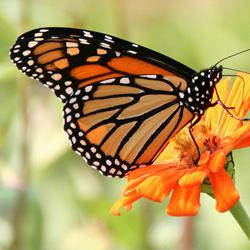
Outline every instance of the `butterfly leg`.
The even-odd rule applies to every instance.
[[[236,116],[229,111],[229,109],[235,109],[235,107],[227,107],[221,100],[218,92],[216,88],[215,89],[218,100],[214,103],[211,105],[214,106],[218,104],[233,118],[239,121],[250,121],[250,118],[240,118]]]
[[[219,104],[220,105],[221,105],[218,100],[213,103],[211,103],[209,107],[213,107]],[[222,108],[227,109],[235,109],[235,107],[231,106],[232,107],[225,106],[223,103],[224,107]],[[222,103],[222,102],[221,101],[221,103]]]
[[[202,116],[200,116],[196,118],[191,124],[188,129],[189,129],[189,132],[190,136],[192,139],[194,143],[197,153],[197,159],[194,159],[194,162],[197,163],[198,163],[198,162],[200,158],[200,152],[199,147],[194,137],[192,132],[193,128],[200,120]]]

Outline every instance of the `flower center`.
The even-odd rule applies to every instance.
[[[175,144],[175,150],[177,150],[179,154],[179,157],[180,161],[191,166],[198,165],[197,161],[198,155],[197,149],[195,145],[195,142],[197,144],[199,149],[200,155],[205,154],[203,153],[209,154],[213,153],[218,147],[220,143],[220,140],[218,136],[212,134],[210,127],[203,123],[205,122],[200,122],[199,124],[193,127],[192,133],[195,140],[196,141],[194,142],[190,135],[189,131],[188,129],[184,129],[177,134],[173,139],[173,141]]]

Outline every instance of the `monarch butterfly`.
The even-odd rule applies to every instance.
[[[200,119],[206,109],[213,106],[211,101],[215,86],[222,76],[223,67],[215,65],[205,70],[197,72],[182,64],[164,55],[133,43],[105,34],[86,30],[67,28],[40,28],[21,35],[10,50],[10,57],[19,69],[28,76],[39,81],[51,89],[64,103],[64,128],[68,135],[74,151],[83,157],[87,163],[104,175],[122,177],[132,169],[151,164],[166,146],[170,138],[189,123],[194,124]]]

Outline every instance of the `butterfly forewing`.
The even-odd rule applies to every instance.
[[[10,53],[11,58],[18,68],[24,73],[30,77],[38,80],[53,90],[55,93],[63,102],[67,101],[68,97],[80,87],[85,86],[94,82],[121,76],[126,75],[153,74],[161,74],[167,76],[180,75],[189,77],[194,71],[183,65],[173,60],[158,53],[135,44],[125,41],[121,39],[100,33],[77,29],[57,28],[43,28],[27,32],[18,38]],[[171,61],[171,64],[166,62]]]

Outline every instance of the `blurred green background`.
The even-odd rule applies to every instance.
[[[165,249],[242,250],[249,249],[249,243],[230,213],[216,213],[214,200],[202,194],[200,214],[192,220],[167,216],[164,211],[167,201],[161,204],[142,200],[135,205],[133,210],[118,217],[110,216],[109,209],[114,201],[119,198],[125,180],[105,178],[87,166],[70,148],[67,136],[63,131],[62,104],[51,92],[40,84],[20,74],[8,58],[8,51],[18,36],[25,31],[44,26],[64,26],[90,29],[118,36],[161,52],[182,62],[197,70],[210,66],[218,60],[233,53],[250,47],[250,0],[192,0],[188,1],[140,0],[32,0],[0,0],[0,151],[0,250],[113,250],[161,250]],[[249,186],[249,148],[234,153],[237,187],[241,195],[241,200],[246,209],[250,211]],[[249,53],[227,60],[224,65],[250,71]],[[182,238],[187,227],[193,240],[191,248],[184,244]]]

